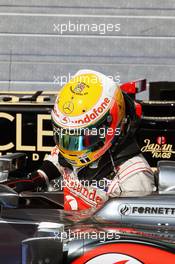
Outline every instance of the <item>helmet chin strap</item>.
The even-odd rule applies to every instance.
[[[113,170],[115,174],[115,176],[118,180],[118,186],[120,190],[121,193],[122,191],[120,184],[120,180],[118,175],[118,171],[115,165],[113,157],[110,148],[109,151],[108,149],[111,161],[113,168]]]

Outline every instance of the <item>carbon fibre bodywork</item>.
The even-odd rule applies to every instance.
[[[136,258],[141,263],[159,263],[157,262],[148,262],[146,255],[143,254],[138,256],[138,250],[143,248],[143,252],[148,249],[154,251],[158,258],[162,253],[162,258],[169,259],[170,263],[174,263],[175,259],[175,220],[175,193],[163,194],[156,193],[152,194],[135,193],[125,194],[125,196],[112,199],[96,211],[94,210],[78,212],[65,212],[63,209],[63,194],[58,192],[52,193],[24,193],[19,196],[13,192],[12,198],[5,203],[1,208],[0,229],[1,238],[0,243],[0,262],[9,264],[23,263],[21,264],[50,263],[89,263],[90,259],[98,262],[97,256],[102,259],[105,254],[113,254],[116,256],[109,256],[109,260],[114,258],[116,261],[110,263],[118,263],[117,260],[125,259],[130,263],[138,263],[136,262],[129,262]],[[1,201],[7,199],[3,197],[4,191],[1,190]],[[88,251],[92,253],[92,258],[90,258]],[[18,203],[14,202],[18,196]],[[129,251],[132,246],[134,251]],[[126,259],[127,255],[130,259]]]

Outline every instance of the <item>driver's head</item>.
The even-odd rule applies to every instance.
[[[120,132],[123,128],[125,113],[125,104],[122,93],[120,89],[113,80],[98,72],[90,70],[79,70],[74,76],[59,92],[52,113],[52,121],[54,132],[54,139],[61,153],[69,163],[77,167],[84,166],[94,161],[103,155],[111,146],[113,142],[117,140]]]

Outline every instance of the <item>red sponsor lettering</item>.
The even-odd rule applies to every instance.
[[[101,104],[101,105],[96,108],[93,108],[92,112],[90,114],[86,114],[84,118],[76,120],[77,121],[73,121],[73,123],[82,124],[86,123],[90,123],[90,121],[92,121],[97,118],[100,114],[104,112],[104,111],[107,107],[110,102],[109,98],[106,97]]]
[[[97,189],[90,187],[86,187],[81,184],[82,183],[77,180],[79,179],[73,179],[70,175],[69,173],[65,168],[64,173],[65,187],[69,189],[71,193],[71,189],[72,191],[76,191],[76,194],[81,196],[83,199],[83,197],[90,201],[95,202],[95,203],[97,206],[103,202],[103,199],[98,195],[97,194]]]

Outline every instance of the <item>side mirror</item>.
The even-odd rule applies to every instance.
[[[26,163],[27,159],[26,154],[22,153],[14,153],[12,154],[0,156],[0,183],[4,182],[8,180],[9,176],[12,176],[13,178],[13,174],[15,177],[15,174],[21,174],[25,171],[26,167]]]
[[[17,193],[12,189],[9,187],[5,185],[2,185],[1,183],[0,188],[0,206],[7,208],[17,208],[18,206],[18,200],[19,198],[18,193]]]

